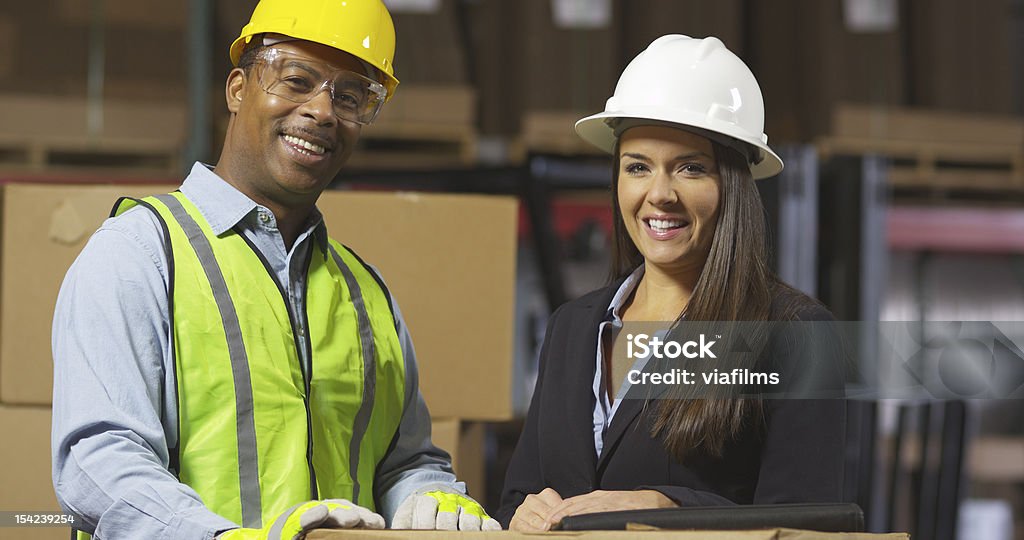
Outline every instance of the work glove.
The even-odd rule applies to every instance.
[[[473,499],[457,491],[448,484],[431,484],[414,492],[403,501],[397,510],[392,523],[392,529],[435,529],[440,530],[483,531],[501,530],[500,524],[488,516],[482,507]]]
[[[386,524],[382,516],[347,500],[339,499],[329,499],[321,501],[311,501],[293,506],[280,515],[261,529],[243,528],[230,530],[218,536],[216,540],[302,540],[312,529],[348,529],[352,528],[383,529]]]

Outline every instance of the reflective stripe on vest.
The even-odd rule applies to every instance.
[[[244,236],[233,230],[216,237],[197,208],[180,193],[122,201],[114,213],[119,214],[140,203],[155,211],[169,233],[173,261],[171,303],[179,424],[179,479],[197,491],[208,509],[246,527],[258,528],[289,507],[312,498],[346,498],[374,510],[374,473],[397,431],[404,404],[405,368],[388,296],[373,274],[347,248],[330,239],[326,249],[311,246],[306,285],[306,312],[295,322],[282,290],[264,260]],[[311,349],[311,376],[307,379],[300,365],[300,339]]]

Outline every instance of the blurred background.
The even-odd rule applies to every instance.
[[[396,73],[401,85],[323,201],[334,235],[380,266],[407,314],[423,367],[424,392],[435,417],[435,440],[452,453],[473,494],[493,510],[535,379],[537,354],[547,316],[555,307],[607,282],[610,161],[575,138],[574,120],[602,110],[623,67],[655,37],[669,33],[718,37],[750,66],[762,87],[767,112],[766,133],[787,164],[782,176],[759,182],[771,226],[776,269],[785,280],[824,301],[841,321],[1024,321],[1024,0],[388,0],[397,30]],[[0,183],[4,184],[0,313],[0,464],[0,510],[56,509],[48,474],[50,378],[49,327],[56,291],[67,267],[118,196],[174,189],[193,162],[216,163],[226,126],[224,80],[231,66],[226,52],[256,5],[254,0],[0,0]],[[919,538],[1024,539],[1024,401],[967,398],[946,401],[884,400],[851,403],[848,498],[864,508],[870,531],[907,530]],[[478,349],[453,348],[454,335],[477,336]],[[380,225],[379,212],[408,216]],[[442,378],[456,366],[464,379]],[[373,191],[369,199],[353,199],[355,191]],[[404,191],[425,192],[412,200]]]

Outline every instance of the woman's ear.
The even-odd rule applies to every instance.
[[[227,107],[232,114],[237,114],[240,108],[247,80],[247,74],[242,68],[234,68],[228,76],[225,87]]]

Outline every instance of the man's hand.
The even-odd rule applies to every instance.
[[[409,495],[402,503],[397,510],[392,523],[392,529],[417,529],[475,531],[501,530],[500,524],[488,516],[484,510],[476,501],[445,484],[438,484],[424,487]]]
[[[529,494],[517,509],[510,523],[509,530],[524,532],[539,532],[548,531],[555,522],[548,521],[548,516],[564,502],[561,497],[553,488],[547,488],[536,494]]]
[[[385,525],[383,517],[369,510],[344,499],[329,499],[322,501],[309,501],[288,509],[270,523],[265,523],[262,529],[243,528],[230,530],[218,536],[216,540],[301,540],[312,529],[345,529],[354,528],[383,529]]]
[[[650,490],[626,491],[609,491],[597,490],[590,493],[569,498],[564,500],[547,515],[547,520],[552,526],[568,516],[592,513],[644,509],[677,507],[676,503],[658,491]]]

